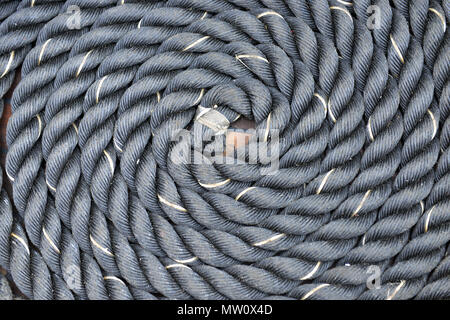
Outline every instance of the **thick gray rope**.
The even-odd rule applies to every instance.
[[[448,222],[449,201],[448,161],[449,69],[446,1],[421,1],[391,6],[386,0],[357,2],[289,0],[220,1],[180,0],[122,3],[73,0],[62,5],[61,14],[45,25],[34,28],[36,45],[14,44],[27,55],[22,66],[22,79],[12,98],[13,114],[8,125],[7,175],[13,182],[14,205],[22,217],[14,220],[6,193],[0,228],[1,265],[10,271],[17,286],[28,298],[150,299],[163,297],[175,299],[248,299],[278,297],[308,299],[399,299],[448,297],[446,249],[450,233]],[[228,125],[241,116],[254,121],[257,131],[263,132],[264,144],[271,144],[276,129],[280,136],[280,168],[272,175],[261,174],[264,164],[216,164],[207,159],[201,164],[175,163],[186,141],[172,142],[173,134],[190,127],[189,138],[212,136],[213,128],[195,118],[198,106],[214,109]],[[82,27],[73,31],[65,29],[67,5],[80,6]],[[381,288],[374,290],[366,288],[367,270],[372,265],[382,269]],[[365,25],[370,4],[381,9],[381,26],[372,30]],[[222,142],[218,141],[192,150],[196,155]],[[243,149],[236,152],[242,160],[251,156]],[[48,281],[35,281],[33,274],[39,273]]]

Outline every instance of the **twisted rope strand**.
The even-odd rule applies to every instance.
[[[11,85],[15,69],[22,64],[21,79],[12,96],[12,112],[7,131],[8,151],[5,170],[13,186],[13,201],[17,217],[4,189],[0,201],[0,263],[27,299],[392,299],[441,299],[449,297],[448,282],[450,126],[448,2],[435,0],[412,1],[268,0],[176,0],[160,1],[71,0],[61,1],[0,1],[0,89],[2,97]],[[373,290],[368,280],[370,270],[380,270],[380,286]],[[13,298],[11,291],[0,278],[0,297]],[[251,121],[254,129],[236,129],[241,118]],[[78,10],[79,26],[70,25],[73,9]],[[233,140],[245,135],[246,142]]]

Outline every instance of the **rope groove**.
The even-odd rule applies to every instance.
[[[12,203],[3,189],[0,204],[0,265],[7,270],[20,292],[29,299],[331,299],[450,299],[448,244],[450,240],[450,114],[448,2],[433,0],[410,1],[266,0],[174,0],[118,1],[114,0],[24,1],[0,1],[0,87],[2,98],[11,86],[15,69],[21,66],[21,78],[11,98],[12,115],[8,122],[5,172],[12,184]],[[0,297],[14,298],[8,284],[0,275]],[[368,271],[379,268],[379,288],[370,287]],[[241,117],[252,123],[250,130],[237,128]],[[228,139],[244,135],[248,138],[243,146],[232,142]],[[371,9],[378,14],[375,27],[369,25]],[[74,18],[72,9],[79,13],[77,28],[67,22]]]

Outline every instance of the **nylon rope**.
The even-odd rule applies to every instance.
[[[0,276],[0,299],[353,299],[450,299],[450,115],[449,2],[444,0],[395,1],[381,0],[351,1],[329,0],[21,0],[0,0],[0,104],[3,111],[4,98],[18,73],[21,77],[13,92],[6,136],[8,147],[4,171],[13,188],[10,199],[1,180],[0,207],[0,265],[8,274]],[[378,284],[368,281],[371,271],[379,270]],[[238,129],[239,118],[250,122],[252,128]],[[9,279],[20,293],[10,288]]]

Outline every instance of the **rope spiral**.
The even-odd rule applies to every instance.
[[[394,1],[381,0],[101,0],[0,0],[0,102],[12,85],[16,70],[20,70],[20,80],[13,93],[6,137],[8,148],[4,170],[12,185],[12,201],[3,187],[0,194],[0,265],[23,296],[29,299],[438,299],[450,299],[450,40],[447,28],[450,17],[450,3],[445,0]],[[0,273],[0,299],[18,298]],[[374,269],[380,271],[374,287],[369,276]],[[238,128],[241,118],[250,123],[250,128]]]

